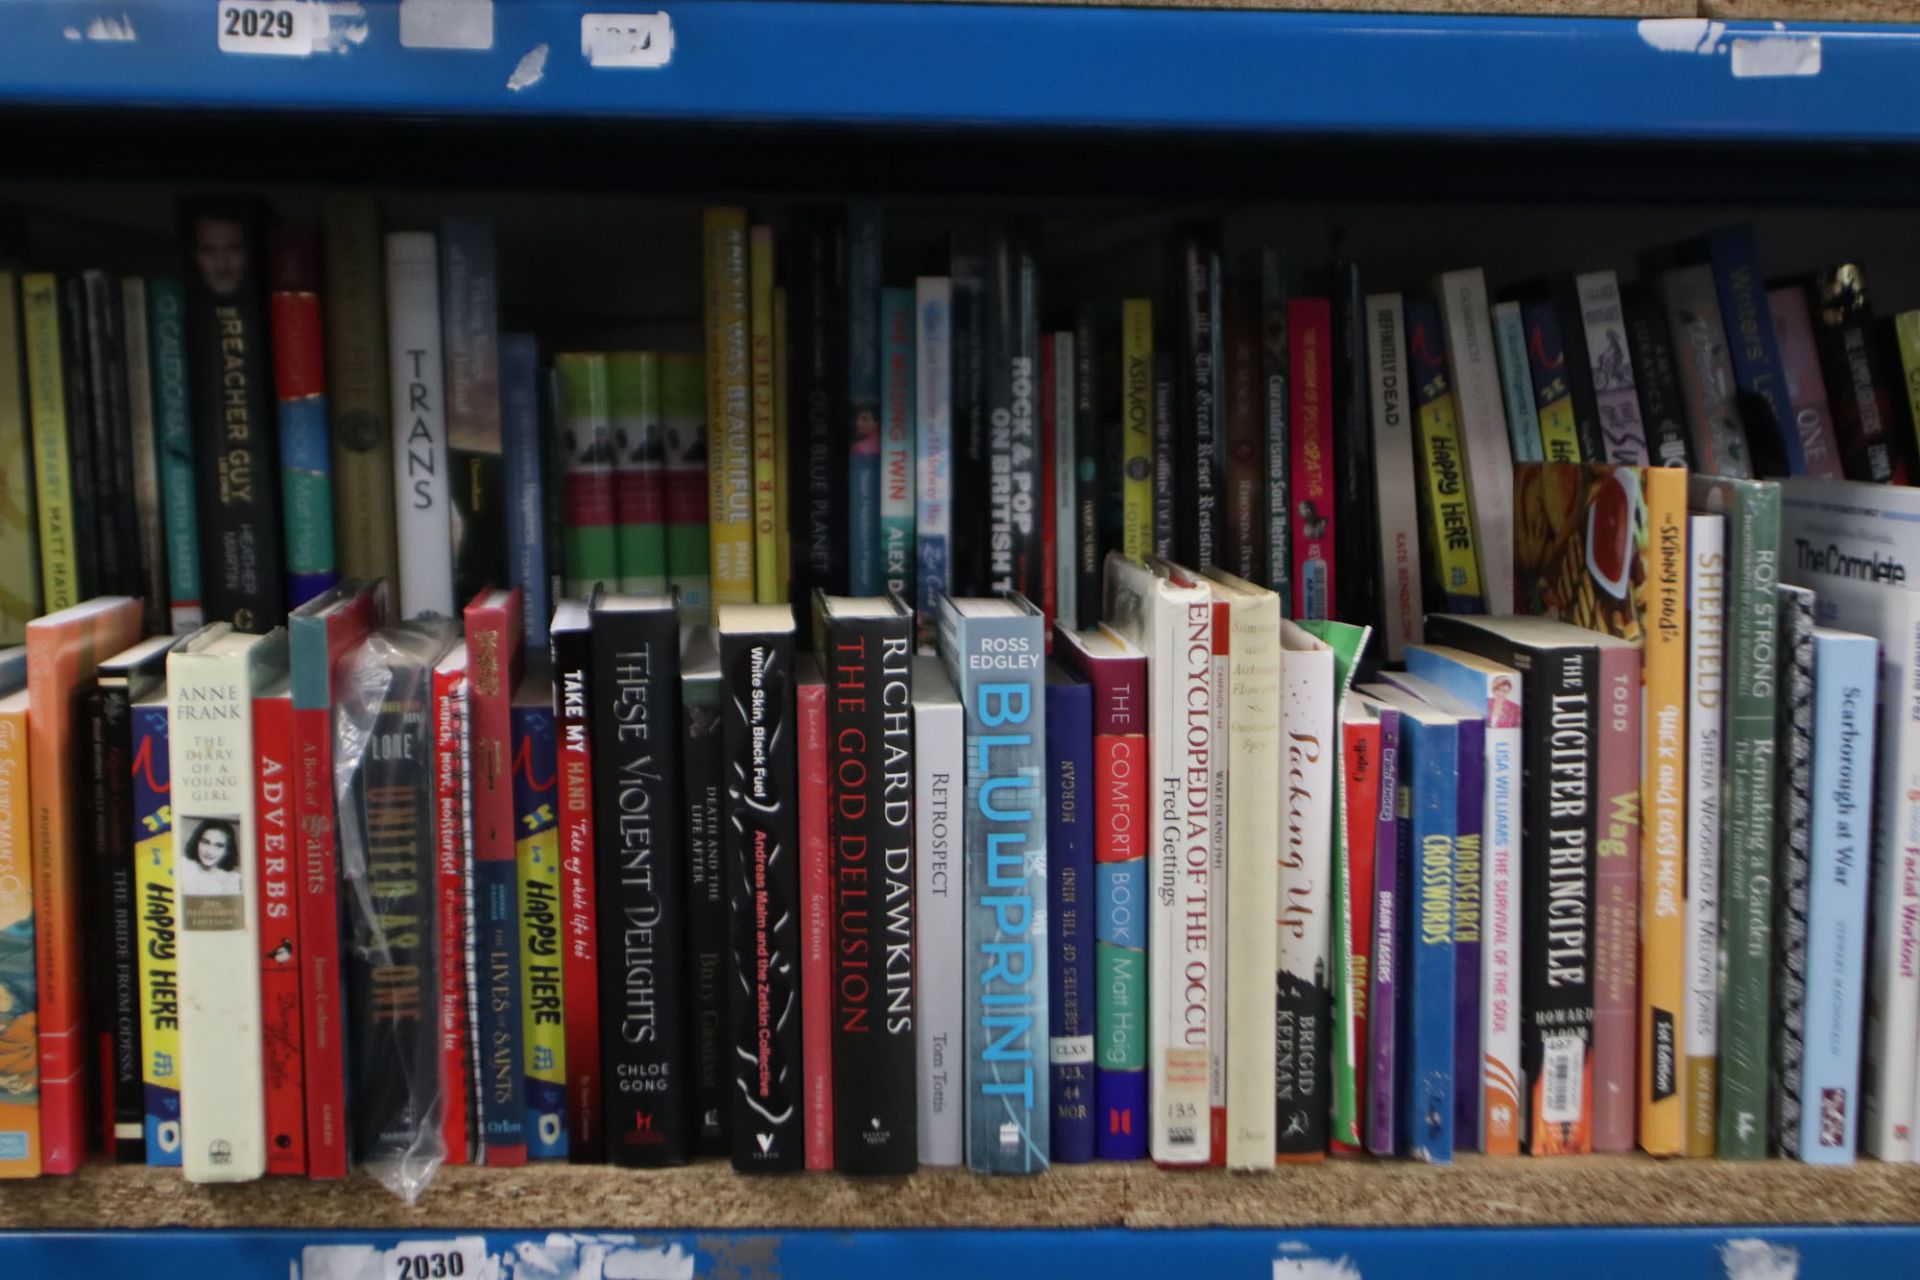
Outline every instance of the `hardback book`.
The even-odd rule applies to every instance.
[[[649,351],[620,351],[606,355],[607,400],[612,477],[616,579],[607,586],[622,592],[660,594],[667,590],[663,423],[659,355]]]
[[[467,657],[466,703],[471,756],[467,779],[477,957],[475,966],[483,981],[472,997],[478,1009],[472,1031],[479,1045],[481,1068],[479,1083],[486,1164],[514,1166],[527,1160],[524,1011],[521,953],[522,879],[519,873],[513,773],[512,698],[524,672],[522,598],[517,591],[488,588],[475,595],[463,612]]]
[[[1376,575],[1374,475],[1370,414],[1370,374],[1364,325],[1365,302],[1359,265],[1350,259],[1335,261],[1332,306],[1332,418],[1334,422],[1335,506],[1345,514],[1337,528],[1335,562],[1345,567],[1331,613],[1332,617],[1371,618],[1377,613],[1384,584]]]
[[[1710,264],[1728,340],[1726,346],[1735,379],[1737,409],[1759,474],[1804,475],[1809,471],[1785,385],[1780,354],[1768,302],[1766,278],[1752,225],[1741,224],[1714,229],[1706,237],[1706,255]]]
[[[1581,462],[1584,458],[1581,427],[1574,405],[1567,361],[1567,351],[1561,339],[1560,317],[1552,301],[1535,298],[1520,304],[1536,412],[1540,430],[1543,461]]]
[[[440,921],[429,899],[439,896],[433,845],[436,823],[432,769],[433,669],[458,637],[451,620],[426,620],[379,628],[349,655],[336,689],[334,759],[342,888],[347,904],[345,936],[347,1006],[357,1014],[348,1075],[354,1161],[378,1169],[401,1168],[423,1145],[432,1150],[442,1105],[456,1105],[444,1093],[438,1033]],[[191,832],[176,804],[176,833]],[[191,1129],[192,1100],[183,1094],[183,1106]],[[177,752],[181,727],[177,720],[171,728]]]
[[[281,503],[285,529],[289,603],[296,606],[327,590],[338,578],[334,541],[334,511],[321,308],[319,246],[312,228],[278,226],[268,232],[267,258],[274,380],[278,403]]]
[[[882,353],[881,312],[882,294],[883,216],[878,206],[862,203],[850,208],[848,216],[848,269],[846,289],[847,414],[847,470],[848,534],[845,550],[850,594],[869,597],[881,589],[880,521],[881,517]]]
[[[180,1007],[181,1091],[184,1172],[191,1182],[224,1182],[257,1179],[267,1170],[259,944],[263,932],[258,854],[261,839],[254,773],[253,701],[287,670],[285,631],[254,637],[217,621],[182,642],[168,655],[171,803],[176,828],[176,886],[179,909],[178,959],[181,990],[192,995]]]
[[[1216,604],[1216,630],[1222,626],[1219,605],[1224,604],[1229,658],[1228,697],[1232,705],[1225,746],[1228,780],[1226,820],[1225,912],[1222,929],[1226,942],[1224,1045],[1229,1053],[1243,1045],[1247,1051],[1227,1058],[1224,1130],[1220,1163],[1238,1170],[1271,1168],[1277,1153],[1277,1064],[1285,1058],[1266,1047],[1278,1046],[1276,1020],[1282,1013],[1267,975],[1279,973],[1280,939],[1290,928],[1283,913],[1278,931],[1272,923],[1281,902],[1282,865],[1299,851],[1281,843],[1281,788],[1257,783],[1291,772],[1295,745],[1283,690],[1290,692],[1291,665],[1283,666],[1283,630],[1276,593],[1242,578],[1212,569],[1206,582]],[[1300,769],[1319,772],[1304,756],[1322,754],[1310,743],[1299,746]],[[1246,851],[1282,848],[1282,858],[1248,855]],[[1309,655],[1306,666],[1315,666],[1318,655]]]
[[[798,916],[798,806],[793,619],[789,608],[722,603],[716,613],[720,652],[725,786],[723,848],[729,907],[728,978],[733,1077],[730,1132],[734,1167],[746,1173],[798,1170],[803,1163],[800,922]]]
[[[953,485],[952,356],[951,345],[952,289],[948,277],[919,277],[916,282],[916,316],[913,348],[916,368],[914,402],[916,421],[914,452],[916,475],[914,547],[916,559],[914,603],[920,621],[918,642],[923,647],[931,643],[931,624],[939,594],[950,588]]]
[[[1513,459],[1516,464],[1545,460],[1535,399],[1525,323],[1519,301],[1507,300],[1494,304],[1491,319]]]
[[[1284,798],[1276,899],[1278,988],[1275,1004],[1275,1122],[1278,1157],[1288,1161],[1323,1158],[1328,1139],[1331,1056],[1329,1052],[1331,985],[1327,962],[1332,937],[1331,856],[1334,822],[1334,733],[1337,705],[1333,649],[1325,642],[1291,621],[1281,624],[1281,730]]]
[[[369,196],[337,194],[321,198],[322,259],[325,273],[327,378],[339,566],[345,577],[396,584],[400,581],[388,382],[389,360],[382,229],[379,208]],[[178,553],[170,546],[170,569]]]
[[[950,958],[964,953],[965,916],[963,806],[965,801],[964,716],[957,689],[937,656],[920,654],[914,660],[913,689],[915,796],[915,918],[919,955],[948,958],[943,962],[918,966],[915,1018],[918,1155],[922,1166],[958,1166],[964,1158],[962,1046],[965,1022],[964,969]],[[1096,1066],[1096,1090],[1102,1078]]]
[[[296,913],[304,962],[300,968],[301,1039],[304,1051],[308,1175],[318,1179],[345,1178],[348,1165],[345,1017],[342,982],[340,866],[337,843],[332,713],[347,657],[383,618],[384,586],[350,578],[291,611],[288,626],[294,764],[293,789],[298,893]]]
[[[1768,1043],[1770,1010],[1771,896],[1777,673],[1772,669],[1777,639],[1776,585],[1781,571],[1781,504],[1778,484],[1693,476],[1689,488],[1691,509],[1727,516],[1728,595],[1725,790],[1722,828],[1720,941],[1722,972],[1719,1041],[1719,1114],[1716,1152],[1723,1158],[1760,1158],[1766,1154]]]
[[[1367,1004],[1365,1094],[1361,1133],[1367,1151],[1377,1156],[1395,1155],[1399,1106],[1398,1039],[1400,954],[1398,927],[1400,911],[1399,840],[1405,783],[1400,774],[1399,710],[1355,691],[1350,704],[1376,719],[1380,727],[1379,801],[1373,849],[1373,894],[1367,905],[1371,942],[1367,976]]]
[[[437,246],[432,232],[390,232],[387,237],[386,272],[391,364],[391,419],[397,539],[403,552],[397,593],[398,617],[455,616],[456,606],[448,444]]]
[[[1465,650],[1518,671],[1522,678],[1522,776],[1524,785],[1521,884],[1521,1132],[1525,1149],[1536,1156],[1591,1151],[1595,911],[1596,723],[1599,693],[1598,635],[1556,620],[1523,617],[1467,618],[1429,615],[1428,636],[1432,643]]]
[[[1826,388],[1830,396],[1843,471],[1848,479],[1906,484],[1907,465],[1904,451],[1895,446],[1892,435],[1894,421],[1892,384],[1899,371],[1888,367],[1873,337],[1873,316],[1862,269],[1856,264],[1845,263],[1817,272],[1810,281],[1815,338]]]
[[[1382,606],[1379,628],[1388,662],[1400,662],[1408,645],[1419,642],[1423,633],[1423,575],[1419,521],[1421,487],[1415,482],[1415,401],[1408,357],[1402,299],[1398,293],[1369,295],[1366,324],[1370,378],[1376,508],[1380,524],[1377,542]]]
[[[186,333],[191,372],[190,404],[196,426],[195,454],[199,464],[198,506],[205,613],[211,619],[231,621],[241,630],[262,634],[285,620],[286,603],[273,389],[269,367],[264,265],[259,252],[259,208],[245,200],[215,199],[182,203],[181,221],[186,241]]]
[[[7,513],[0,519],[0,640],[14,645],[23,640],[26,621],[39,614],[42,582],[34,514],[34,472],[18,292],[15,273],[0,269],[0,498],[4,498]],[[166,599],[164,591],[159,599],[163,609]]]
[[[826,678],[819,661],[812,654],[797,660],[796,717],[799,739],[799,878],[801,950],[801,998],[805,1165],[811,1171],[832,1171],[835,1149],[833,1056],[834,1040],[834,851],[832,838]]]
[[[1226,462],[1223,531],[1223,567],[1245,580],[1258,580],[1266,563],[1265,481],[1260,366],[1257,281],[1229,276],[1223,305],[1223,353],[1222,388]],[[1149,347],[1138,364],[1139,417],[1150,443],[1151,356]],[[1128,391],[1134,390],[1135,364],[1127,361]],[[1127,407],[1130,422],[1135,410],[1131,395]],[[1143,534],[1150,535],[1150,520],[1143,522]]]
[[[1450,613],[1479,613],[1486,608],[1473,511],[1468,490],[1458,406],[1447,358],[1446,337],[1438,309],[1430,299],[1415,297],[1405,302],[1409,374],[1414,390],[1416,421],[1414,436],[1415,464],[1425,472],[1416,503],[1424,536],[1418,543],[1428,579],[1437,587],[1438,601]]]
[[[1456,982],[1453,931],[1455,892],[1454,848],[1460,783],[1457,774],[1460,719],[1388,685],[1365,685],[1362,691],[1399,712],[1401,765],[1405,770],[1400,878],[1406,898],[1397,922],[1404,984],[1397,1007],[1400,1122],[1403,1153],[1431,1163],[1450,1163],[1453,1155],[1455,994]]]
[[[172,633],[165,519],[163,508],[146,281],[129,275],[120,281],[127,394],[127,439],[125,452],[132,480],[131,511],[138,536],[140,581],[146,630],[153,634]],[[0,426],[0,487],[9,497],[9,525],[15,536],[31,539],[31,480],[24,420],[20,420],[22,429],[11,436]],[[39,598],[30,540],[22,549],[27,555],[6,571],[19,576],[12,587],[0,586],[0,622],[6,618],[9,597],[35,601]],[[18,375],[16,371],[13,394],[0,389],[0,425],[10,404],[19,412]],[[0,638],[16,644],[23,638],[25,617],[19,617],[13,630],[0,630]],[[13,334],[0,332],[0,346],[17,358],[17,328]],[[7,354],[0,354],[0,386],[7,384]],[[0,331],[8,327],[6,319],[0,319]]]
[[[545,517],[548,497],[547,438],[541,416],[541,374],[537,341],[531,334],[502,334],[499,353],[502,432],[502,477],[506,540],[505,585],[521,588],[524,604],[525,644],[530,652],[545,652],[549,643],[548,626],[553,613],[552,576]]]
[[[707,479],[706,378],[700,356],[670,353],[661,355],[666,549],[669,585],[679,596],[681,621],[686,625],[707,625],[711,620],[710,538]]]
[[[479,1009],[484,999],[511,997],[513,989],[489,971],[487,985],[481,984],[481,959],[495,963],[505,942],[495,930],[483,939],[476,926],[481,908],[476,899],[477,868],[473,858],[473,762],[469,694],[469,653],[465,639],[455,641],[432,667],[429,699],[433,832],[436,981],[434,1006],[442,1095],[439,1124],[446,1164],[479,1163],[484,1157],[484,1139],[490,1112],[496,1124],[519,1124],[521,1115],[509,1076],[514,1064],[487,1062]]]
[[[1335,1155],[1356,1155],[1364,1153],[1364,1118],[1369,1104],[1367,1047],[1370,1026],[1368,997],[1374,951],[1372,909],[1375,882],[1374,857],[1380,818],[1381,722],[1376,703],[1350,691],[1343,703],[1338,730],[1342,840],[1336,870],[1333,1013],[1334,1088],[1330,1148]],[[1352,1082],[1343,1089],[1341,1079]]]
[[[1190,981],[1180,961],[1179,938],[1189,958],[1212,953],[1210,936],[1203,947],[1194,930],[1211,923],[1212,799],[1210,780],[1214,759],[1213,606],[1207,588],[1159,574],[1145,564],[1110,555],[1106,568],[1107,625],[1146,652],[1148,669],[1147,732],[1153,760],[1147,773],[1151,785],[1148,932],[1149,1096],[1152,1101],[1149,1151],[1157,1164],[1202,1166],[1211,1162],[1208,1090],[1213,983]]]
[[[1826,387],[1823,377],[1806,287],[1796,282],[1771,288],[1766,295],[1779,354],[1786,405],[1791,414],[1791,428],[1797,435],[1808,476],[1840,480],[1844,474]]]
[[[98,270],[86,270],[68,281],[69,299],[75,301],[71,318],[76,334],[84,334],[84,359],[79,362],[87,386],[83,398],[87,407],[94,462],[96,543],[99,572],[98,589],[123,594],[140,594],[144,588],[132,479],[124,310],[118,278]]]
[[[913,1021],[914,998],[912,693],[913,613],[897,593],[873,599],[820,594],[814,600],[815,627],[825,680],[832,885],[833,1168],[847,1174],[901,1174],[917,1167]]]
[[[1574,283],[1606,462],[1618,465],[1644,465],[1650,456],[1628,345],[1627,330],[1619,282],[1613,270],[1603,270],[1576,275]]]
[[[1046,728],[1043,692],[1044,622],[1038,610],[1018,593],[998,598],[948,597],[942,601],[938,636],[941,656],[960,693],[966,723],[967,771],[964,832],[969,903],[963,938],[968,1003],[964,1033],[967,1167],[981,1173],[1038,1173],[1049,1164],[1048,977],[1043,763]],[[1206,1064],[1203,1050],[1195,1067],[1194,1126],[1206,1133]]]
[[[1038,336],[1036,267],[1030,244],[1017,232],[1001,229],[990,238],[985,327],[986,384],[989,430],[986,444],[984,486],[987,497],[984,550],[986,557],[984,583],[987,594],[1039,595],[1043,556],[1035,507],[1040,495],[1038,421]]]
[[[253,700],[254,770],[257,841],[260,992],[266,1114],[266,1169],[269,1174],[305,1175],[307,1168],[303,1028],[300,987],[305,960],[298,920],[292,709],[290,685],[284,675],[266,686]]]
[[[520,894],[519,930],[524,1086],[525,1134],[529,1159],[565,1159],[568,1154],[566,1038],[561,926],[560,846],[558,826],[557,729],[553,707],[553,682],[543,654],[532,661],[513,694],[511,771],[515,819],[514,834]]]
[[[558,781],[556,811],[559,866],[559,899],[568,1153],[578,1163],[604,1158],[604,1078],[602,1074],[599,1005],[599,956],[591,698],[592,624],[586,601],[562,600],[554,611],[549,633],[552,689],[557,737],[554,767]]]
[[[1652,466],[1687,467],[1690,460],[1686,419],[1677,361],[1665,311],[1651,287],[1639,280],[1622,285],[1622,304],[1635,386]]]
[[[787,259],[793,335],[788,381],[793,420],[790,469],[793,552],[790,596],[804,608],[816,586],[840,592],[846,588],[847,503],[845,325],[846,243],[844,207],[820,207],[801,211],[795,220]],[[951,354],[945,336],[937,339],[939,356]],[[916,344],[916,358],[926,353],[924,332]],[[705,473],[704,450],[699,458],[702,477]]]
[[[1219,322],[1221,273],[1218,250],[1206,234],[1195,232],[1181,236],[1176,251],[1175,275],[1177,298],[1175,314],[1178,420],[1184,428],[1180,445],[1187,462],[1174,467],[1179,487],[1174,551],[1180,563],[1211,566],[1223,560],[1224,435],[1221,424],[1221,372]]]
[[[883,291],[881,302],[882,370],[881,510],[880,547],[883,590],[899,593],[908,603],[917,600],[915,579],[918,478],[915,466],[917,423],[915,408],[916,374],[915,334],[917,298],[913,289],[890,288]]]
[[[1147,923],[1141,909],[1148,896],[1148,847],[1155,838],[1150,814],[1148,713],[1149,675],[1146,654],[1112,629],[1057,632],[1055,655],[1094,685],[1093,724],[1097,778],[1102,780],[1094,795],[1096,902],[1093,928],[1097,987],[1095,1026],[1096,1157],[1105,1160],[1141,1159],[1148,1154],[1147,1065],[1149,1056]]]
[[[1124,553],[1137,559],[1154,553],[1152,492],[1154,387],[1153,354],[1154,319],[1151,299],[1131,298],[1121,302],[1117,367],[1108,351],[1101,372],[1117,380],[1122,428],[1119,486],[1123,498],[1120,546]],[[1094,618],[1091,613],[1085,620],[1091,626]],[[1097,593],[1098,571],[1093,576]]]
[[[689,1024],[693,1035],[690,1064],[695,1121],[694,1147],[700,1154],[723,1154],[728,1150],[729,1086],[727,945],[728,909],[722,851],[723,752],[721,738],[722,691],[717,644],[710,625],[682,626],[680,670],[684,730],[683,776],[685,789],[688,892],[687,937],[691,971]]]
[[[567,595],[584,600],[596,586],[617,587],[620,581],[609,358],[601,353],[557,353],[552,360],[560,391],[557,426],[560,439],[562,482],[562,560],[564,589]]]
[[[140,602],[126,597],[99,597],[31,621],[27,627],[28,685],[32,710],[28,723],[34,909],[31,914],[31,940],[23,955],[33,963],[37,1003],[39,1131],[28,1135],[29,1158],[37,1146],[36,1172],[71,1173],[84,1161],[90,1104],[86,1094],[87,1058],[93,1043],[86,1033],[82,922],[81,832],[78,828],[79,694],[94,677],[99,655],[119,653],[139,638]]]
[[[1715,514],[1688,515],[1686,724],[1687,740],[1684,937],[1682,950],[1683,992],[1678,1039],[1681,1043],[1682,1152],[1689,1157],[1710,1157],[1714,1153],[1717,1125],[1719,991],[1718,928],[1725,733],[1727,603],[1725,517]]]
[[[704,211],[707,454],[710,587],[715,604],[752,602],[754,598],[753,431],[750,402],[749,265],[748,228],[743,209],[715,206]]]
[[[671,596],[597,596],[591,606],[592,665],[587,681],[596,705],[590,708],[594,824],[605,1150],[610,1162],[637,1167],[684,1164],[692,1152],[692,1112],[687,1063],[686,902],[681,757],[684,729],[680,706],[678,620]]]
[[[1336,605],[1335,534],[1339,516],[1335,490],[1331,311],[1326,298],[1294,298],[1289,302],[1288,329],[1290,356],[1290,536],[1292,595],[1290,618],[1321,619],[1331,617]]]
[[[1778,586],[1779,630],[1777,669],[1779,682],[1773,897],[1775,944],[1772,954],[1774,1016],[1770,1046],[1770,1107],[1767,1119],[1769,1154],[1791,1158],[1797,1157],[1804,1094],[1802,1089],[1808,957],[1808,901],[1811,852],[1815,596],[1811,590],[1782,583]]]
[[[1817,627],[1814,632],[1814,758],[1811,790],[1813,842],[1808,884],[1806,997],[1801,1074],[1802,1103],[1798,1138],[1789,1152],[1807,1163],[1852,1163],[1860,1120],[1861,1019],[1865,980],[1872,806],[1878,645],[1872,637]]]
[[[1093,914],[1093,847],[1095,839],[1092,707],[1092,683],[1051,660],[1046,667],[1045,710],[1047,729],[1045,787],[1048,863],[1048,935],[1051,1159],[1056,1164],[1083,1164],[1093,1160],[1096,1104]]]
[[[29,691],[20,688],[0,698],[0,977],[11,1003],[0,1019],[9,1069],[0,1080],[0,1178],[38,1177],[42,1172],[42,1129],[35,973],[34,854],[30,807]],[[159,1114],[151,1126],[149,1163],[179,1165],[178,1087],[171,1075],[149,1092],[150,1106]],[[163,899],[142,879],[142,940],[161,923],[172,929],[171,841],[162,850],[144,849],[144,856],[164,859],[169,886]],[[177,985],[165,989],[170,999],[163,1004],[150,984],[163,959],[143,944],[142,998],[143,1020],[177,1022]],[[166,1031],[142,1037],[147,1059],[173,1042]],[[174,976],[170,946],[165,957],[167,978]]]
[[[748,232],[748,282],[749,400],[752,419],[753,463],[753,534],[756,601],[777,604],[785,599],[781,551],[780,449],[785,441],[777,420],[777,407],[776,305],[774,228],[766,224],[754,224]]]
[[[148,278],[148,347],[151,360],[150,380],[164,522],[165,558],[170,601],[170,630],[182,635],[201,624],[201,575],[192,420],[185,332],[185,302],[180,280],[175,277]],[[390,486],[390,470],[382,472],[382,483]],[[385,519],[391,523],[391,501]]]
[[[1435,278],[1432,287],[1445,329],[1447,364],[1458,409],[1466,493],[1471,501],[1474,547],[1479,559],[1480,582],[1488,610],[1495,614],[1510,613],[1513,605],[1512,564],[1513,532],[1511,480],[1512,462],[1505,421],[1483,272],[1477,267],[1452,271]]]
[[[179,1167],[181,1160],[178,1017],[181,998],[177,954],[178,922],[171,818],[167,697],[165,687],[158,685],[131,705],[133,807],[131,829],[135,877],[141,1072],[146,1163],[156,1167]],[[25,775],[25,693],[14,693],[0,700],[0,753],[18,765],[3,772],[16,785]],[[13,845],[7,834],[0,831],[0,862]],[[0,1131],[5,1131],[4,1101],[0,1101]],[[7,804],[6,813],[25,812],[25,808]]]
[[[1263,246],[1259,253],[1262,412],[1261,423],[1263,437],[1267,563],[1257,579],[1276,592],[1283,612],[1291,606],[1290,483],[1290,343],[1288,327],[1289,298],[1282,254],[1277,247]],[[1172,399],[1164,401],[1156,393],[1155,439],[1173,436]],[[1162,544],[1158,536],[1158,509],[1156,505],[1155,555],[1171,556],[1171,543]],[[1160,452],[1156,444],[1155,477],[1159,476]],[[1172,461],[1170,448],[1166,460],[1170,472]],[[1156,390],[1161,381],[1156,369]]]
[[[1409,687],[1432,704],[1482,723],[1483,782],[1478,859],[1481,875],[1474,915],[1478,1025],[1467,1038],[1477,1047],[1468,1072],[1455,1080],[1462,1101],[1471,1098],[1477,1109],[1476,1121],[1465,1129],[1478,1137],[1478,1149],[1488,1155],[1514,1155],[1520,1150],[1520,962],[1523,758],[1523,676],[1512,668],[1465,651],[1441,646],[1416,646],[1407,652],[1408,671],[1435,691],[1431,698],[1418,687]],[[1465,947],[1466,920],[1456,920]],[[1460,814],[1463,841],[1470,815]],[[1456,966],[1463,982],[1470,966]]]
[[[1734,373],[1712,267],[1702,264],[1673,268],[1658,278],[1673,343],[1679,355],[1679,373],[1689,432],[1691,460],[1699,474],[1744,478],[1754,475],[1753,458],[1734,396]]]

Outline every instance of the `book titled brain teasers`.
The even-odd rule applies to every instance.
[[[940,652],[960,691],[966,722],[966,881],[970,892],[964,940],[966,988],[967,1165],[977,1172],[1033,1173],[1047,1168],[1050,1146],[1047,1054],[1046,853],[1042,772],[1046,725],[1043,696],[1044,620],[1038,609],[1018,594],[998,599],[943,599],[938,634]],[[1197,1088],[1190,1124],[1206,1134],[1206,1058],[1203,1050],[1194,1071]]]

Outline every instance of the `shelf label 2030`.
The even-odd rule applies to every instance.
[[[312,52],[315,41],[316,5],[309,0],[222,0],[217,6],[219,50],[226,53],[306,57]]]

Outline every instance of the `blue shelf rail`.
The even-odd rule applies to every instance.
[[[625,7],[654,39],[618,52],[595,41],[602,62],[662,62],[656,66],[594,65],[582,28],[583,13],[623,8],[577,0],[362,0],[278,0],[307,9],[298,57],[221,51],[220,28],[237,26],[229,0],[8,0],[0,6],[0,105],[459,115],[480,118],[584,116],[654,121],[1371,135],[1802,143],[1920,141],[1912,88],[1920,81],[1920,27],[1709,22],[1703,19],[1547,19],[785,0],[653,0]],[[462,14],[455,31],[433,15]]]

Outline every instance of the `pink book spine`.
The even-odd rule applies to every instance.
[[[1593,1149],[1597,1152],[1626,1152],[1634,1150],[1637,1102],[1638,914],[1641,831],[1639,815],[1641,729],[1641,655],[1637,647],[1605,646],[1599,652],[1600,705],[1597,740],[1599,804],[1596,835],[1595,1009],[1593,1059]]]
[[[802,907],[802,1033],[803,1037],[805,1168],[830,1172],[834,1167],[832,1111],[832,851],[829,830],[830,789],[827,768],[826,684],[816,675],[801,680],[797,696],[800,731],[800,888]]]

